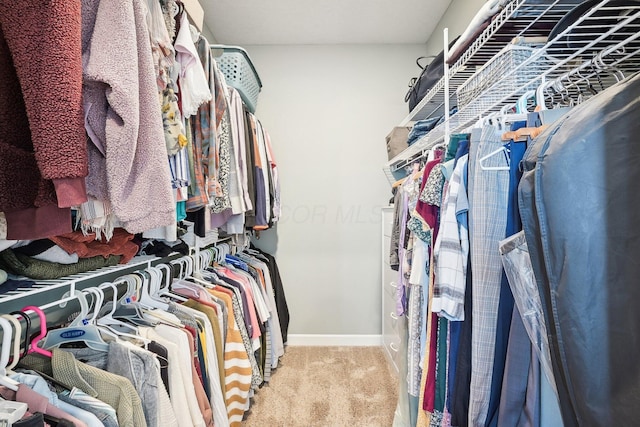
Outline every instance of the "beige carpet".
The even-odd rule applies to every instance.
[[[398,380],[392,374],[384,355],[382,347],[288,347],[277,370],[272,377],[269,385],[265,386],[256,393],[250,412],[243,425],[249,427],[390,427],[392,423],[398,395]]]

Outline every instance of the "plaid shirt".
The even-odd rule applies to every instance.
[[[469,208],[466,192],[465,179],[468,155],[464,155],[458,162],[451,178],[445,198],[440,228],[434,250],[435,274],[432,308],[432,312],[437,313],[450,320],[464,321],[464,303],[469,245],[467,214]]]

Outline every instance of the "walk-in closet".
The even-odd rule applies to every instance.
[[[640,3],[636,0],[326,0],[237,1],[221,0],[0,0],[0,426],[147,427],[534,427],[635,426],[640,418],[640,319],[638,286],[640,250],[640,144]]]

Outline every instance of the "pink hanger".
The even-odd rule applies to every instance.
[[[28,310],[35,312],[38,316],[40,320],[40,334],[33,339],[30,344],[27,354],[32,353],[36,353],[50,357],[52,357],[52,352],[43,349],[37,346],[37,343],[45,337],[47,333],[46,318],[45,314],[41,308],[34,306],[25,306],[21,311],[25,312]]]

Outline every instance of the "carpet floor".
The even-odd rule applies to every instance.
[[[398,396],[398,380],[393,374],[384,355],[382,347],[301,347],[288,347],[269,384],[261,388],[254,397],[250,411],[242,425],[248,427],[388,427],[392,424]]]

